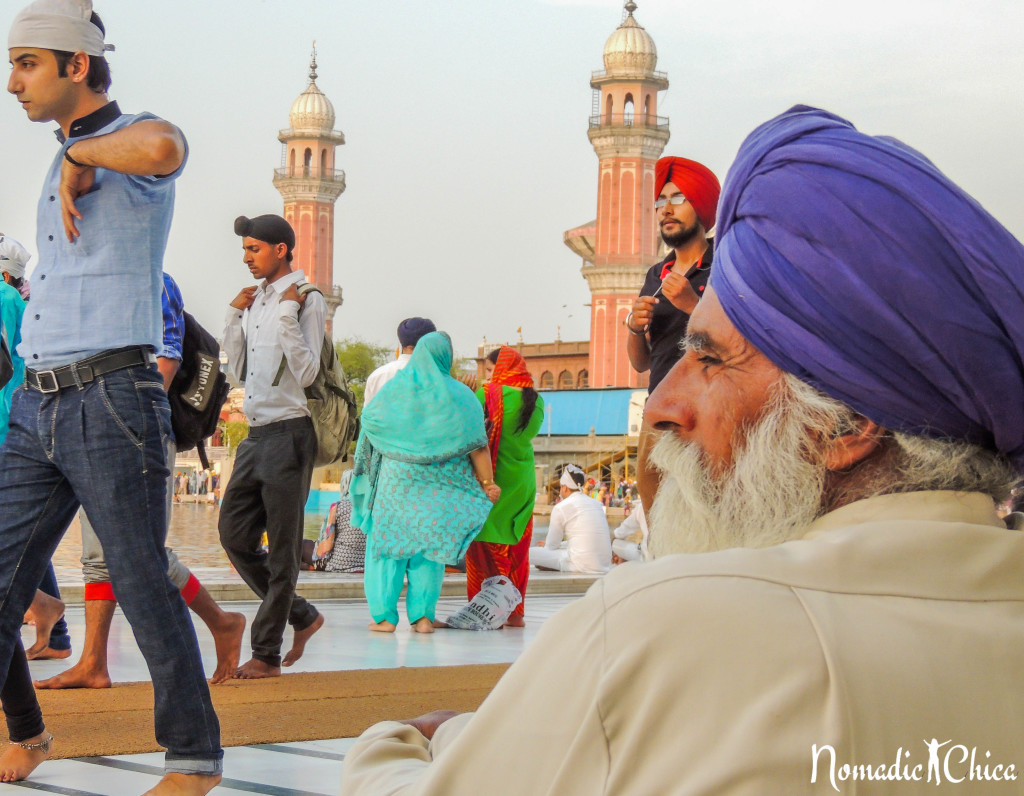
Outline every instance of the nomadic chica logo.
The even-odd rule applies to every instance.
[[[811,744],[811,784],[827,780],[835,792],[841,792],[841,783],[860,781],[925,782],[937,785],[957,785],[987,781],[1017,781],[1018,774],[1014,764],[998,762],[992,759],[991,752],[960,744],[953,744],[951,739],[943,741],[934,738],[922,741],[926,749],[927,759],[913,757],[911,751],[899,748],[891,762],[872,764],[865,763],[837,762],[834,746]]]

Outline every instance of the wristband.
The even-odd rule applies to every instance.
[[[479,481],[481,485],[486,488],[487,486],[492,485],[495,483],[493,479],[486,479]]]
[[[77,167],[82,168],[87,168],[86,165],[75,160],[70,154],[70,146],[64,150],[64,157],[68,162]]]
[[[633,328],[631,324],[633,316],[632,310],[627,316],[625,323],[628,331],[632,334],[638,336],[645,336],[649,328],[649,325],[638,331]]]

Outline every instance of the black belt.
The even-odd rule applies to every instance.
[[[139,365],[148,365],[154,363],[156,358],[148,348],[128,347],[104,352],[73,363],[50,370],[42,371],[26,370],[26,385],[45,393],[51,393],[71,387],[80,387],[95,380],[98,376],[118,370]]]
[[[311,418],[306,416],[277,421],[267,424],[256,426],[250,426],[248,436],[249,438],[254,439],[264,436],[268,436],[272,434],[287,432],[298,430],[308,427],[312,427],[312,422]]]

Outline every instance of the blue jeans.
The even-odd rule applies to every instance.
[[[154,687],[156,740],[167,749],[165,767],[168,772],[215,774],[222,770],[219,724],[210,697],[194,630],[185,602],[167,575],[165,504],[167,474],[163,444],[170,434],[170,410],[156,366],[140,365],[106,374],[79,388],[73,387],[47,394],[22,385],[13,397],[9,435],[0,450],[0,632],[0,677],[5,677],[24,614],[60,540],[81,504],[90,517],[106,554],[113,587],[149,668]]]

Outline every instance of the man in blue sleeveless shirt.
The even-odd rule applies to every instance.
[[[15,18],[8,40],[12,69],[8,86],[33,122],[57,121],[60,146],[47,174],[38,207],[37,228],[38,265],[33,274],[33,298],[23,320],[21,349],[26,362],[26,383],[13,398],[9,436],[0,451],[0,675],[4,679],[19,639],[21,618],[51,556],[80,504],[90,517],[107,556],[112,583],[149,666],[154,685],[156,738],[167,750],[164,778],[149,794],[205,794],[220,781],[222,762],[218,723],[204,675],[195,634],[182,596],[168,578],[165,539],[166,440],[170,432],[170,410],[155,360],[162,338],[161,299],[163,258],[173,210],[174,181],[184,165],[188,148],[178,128],[149,114],[126,115],[105,95],[110,83],[102,25],[88,0],[36,0]]]

